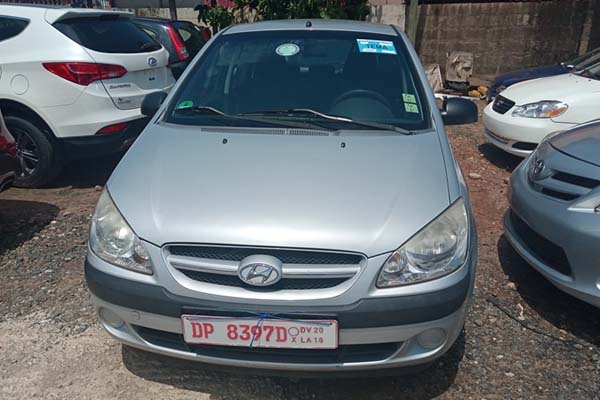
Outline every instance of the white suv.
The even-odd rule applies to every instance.
[[[147,121],[140,113],[141,103],[146,94],[157,91],[169,91],[175,81],[167,66],[169,54],[166,50],[131,22],[132,14],[100,10],[60,8],[45,6],[0,6],[0,107],[5,117],[6,124],[16,139],[21,172],[14,183],[24,187],[37,187],[52,180],[66,162],[76,158],[95,156],[126,149],[145,126]]]

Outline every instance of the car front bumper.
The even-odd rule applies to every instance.
[[[600,249],[597,245],[600,241],[600,231],[597,215],[570,210],[568,202],[557,200],[536,191],[529,184],[526,171],[528,166],[524,162],[516,170],[511,180],[511,189],[510,210],[506,213],[504,221],[506,236],[513,247],[529,264],[558,288],[590,304],[600,307]],[[532,246],[525,235],[531,236],[538,234],[550,243],[552,247],[556,246],[563,251],[569,264],[570,272],[565,274],[554,262],[543,256],[550,250],[542,246]],[[511,213],[515,213],[527,226],[524,230],[519,227]]]
[[[551,119],[540,119],[532,118],[512,117],[511,114],[514,108],[509,110],[504,114],[500,114],[493,110],[493,103],[489,103],[485,108],[483,114],[483,123],[485,128],[484,132],[487,140],[495,146],[509,153],[521,157],[527,157],[543,139],[552,132],[566,130],[575,125],[555,122]]]
[[[111,336],[127,345],[159,354],[217,365],[292,372],[349,371],[423,366],[430,363],[444,354],[451,348],[463,328],[466,312],[473,289],[476,255],[473,245],[468,262],[460,269],[467,272],[456,284],[438,291],[399,297],[369,298],[347,305],[334,306],[314,305],[310,306],[255,304],[222,302],[196,297],[184,297],[172,293],[160,286],[134,281],[106,273],[93,265],[94,257],[88,256],[85,270],[87,283],[93,295],[93,302],[101,324]],[[185,313],[230,316],[241,316],[240,312],[268,313],[290,318],[299,318],[300,312],[305,319],[337,319],[339,326],[339,349],[325,353],[321,350],[281,351],[272,352],[268,349],[228,348],[224,346],[209,346],[187,345],[183,340],[180,316]],[[439,338],[436,344],[422,344],[433,335]]]

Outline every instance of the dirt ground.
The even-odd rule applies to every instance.
[[[600,399],[600,311],[557,290],[519,258],[504,239],[501,218],[508,205],[505,197],[509,174],[519,161],[484,143],[481,124],[452,128],[449,132],[455,153],[467,178],[478,224],[479,260],[474,303],[470,310],[464,333],[452,350],[431,368],[415,376],[348,379],[297,379],[246,375],[152,355],[122,347],[104,333],[95,320],[82,272],[88,222],[98,193],[94,186],[103,184],[119,159],[113,158],[71,165],[59,182],[49,188],[37,190],[12,189],[0,195],[0,352],[0,399],[42,398],[47,399],[324,399],[510,399],[515,398]]]

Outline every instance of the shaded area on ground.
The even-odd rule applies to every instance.
[[[49,203],[36,201],[0,199],[0,256],[7,251],[18,247],[31,239],[53,221],[59,211],[58,207]]]
[[[521,297],[539,317],[551,324],[559,330],[566,331],[590,343],[600,346],[600,309],[575,298],[561,291],[553,285],[517,254],[503,234],[498,241],[498,255],[501,267],[510,281],[515,283],[516,289]]]
[[[63,170],[57,179],[49,184],[46,188],[62,188],[66,187],[79,188],[93,188],[97,185],[104,186],[116,166],[122,158],[122,154],[118,154],[107,156],[100,158],[87,159],[74,161],[64,166]]]
[[[515,156],[505,152],[489,143],[483,143],[478,146],[478,150],[495,166],[506,171],[511,172],[519,165],[523,158]]]
[[[141,378],[187,390],[210,394],[210,399],[226,399],[235,398],[236,394],[246,392],[251,393],[258,389],[274,387],[276,392],[284,399],[368,399],[392,398],[431,399],[443,394],[453,383],[465,350],[465,334],[461,334],[453,348],[444,356],[422,372],[415,374],[415,370],[409,375],[410,370],[398,370],[370,371],[331,375],[327,378],[327,373],[313,374],[309,377],[291,374],[287,377],[275,376],[277,371],[264,372],[258,375],[254,372],[232,367],[228,368],[200,364],[196,362],[174,359],[142,351],[126,346],[122,347],[123,363],[128,370]],[[267,391],[264,398],[269,398]]]

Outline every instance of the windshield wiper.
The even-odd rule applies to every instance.
[[[211,114],[218,115],[226,117],[237,118],[237,116],[229,115],[213,107],[207,106],[192,106],[194,107],[189,107],[175,108],[174,112],[182,113],[189,112],[199,114]]]
[[[140,46],[140,50],[144,51],[148,50],[149,51],[155,51],[160,49],[161,48],[157,43],[153,43],[148,42],[144,43]]]
[[[356,120],[349,118],[326,114],[315,110],[302,108],[292,108],[294,109],[282,110],[276,110],[238,114],[241,116],[255,116],[270,115],[283,116],[296,117],[300,115],[309,115],[318,117],[322,119],[347,123],[382,130],[394,131],[406,135],[412,135],[415,133],[409,130],[399,127],[395,125],[368,121]]]
[[[209,114],[222,117],[228,119],[246,121],[258,122],[281,126],[288,128],[302,128],[315,130],[315,127],[321,130],[330,131],[334,131],[332,130],[311,124],[294,122],[286,122],[270,118],[265,114],[242,114],[232,115],[210,106],[192,106],[194,107],[177,108],[172,112],[177,113]],[[263,118],[264,115],[267,118]]]

